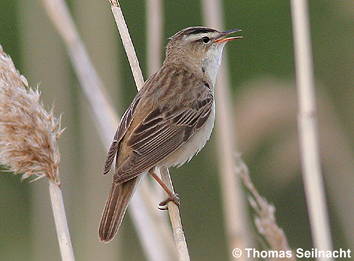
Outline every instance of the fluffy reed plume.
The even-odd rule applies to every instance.
[[[35,180],[44,177],[48,177],[50,195],[53,212],[62,259],[62,260],[73,261],[74,257],[68,228],[60,185],[59,172],[58,168],[60,159],[57,140],[63,131],[60,126],[60,118],[55,117],[52,110],[48,112],[45,110],[40,102],[40,94],[38,90],[33,90],[29,88],[26,78],[17,71],[10,57],[4,53],[0,45],[0,163],[8,167],[11,172],[18,174],[23,174],[22,178],[36,177]]]
[[[41,178],[46,176],[56,184],[60,184],[58,173],[58,165],[60,160],[60,156],[57,144],[57,140],[62,132],[60,125],[60,120],[54,116],[52,110],[47,112],[40,103],[40,91],[28,88],[27,79],[17,71],[10,57],[4,53],[0,46],[0,162],[9,168],[10,171],[19,174],[23,174],[23,178],[35,176]]]
[[[279,251],[291,251],[285,234],[283,230],[277,225],[275,215],[275,207],[267,202],[267,200],[259,194],[256,188],[252,182],[249,173],[248,168],[239,155],[238,155],[236,159],[236,174],[240,176],[242,181],[244,185],[250,193],[249,202],[256,215],[254,219],[255,224],[258,231],[263,237],[271,249]],[[296,260],[294,256],[286,258],[286,260]]]

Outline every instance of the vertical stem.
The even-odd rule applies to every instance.
[[[216,121],[217,129],[218,149],[221,186],[225,223],[225,229],[229,246],[229,256],[231,261],[235,258],[231,255],[233,248],[238,248],[242,250],[247,247],[251,247],[250,230],[250,226],[247,219],[247,210],[239,179],[235,174],[235,164],[234,155],[237,150],[236,145],[234,124],[232,112],[232,104],[230,90],[230,82],[228,74],[227,56],[225,51],[222,65],[219,74],[216,89],[216,110],[217,114]],[[217,1],[211,0],[202,0],[203,16],[207,25],[220,29],[223,28],[221,4]],[[238,260],[246,260],[246,256],[242,256]]]
[[[120,33],[125,52],[126,52],[132,73],[138,90],[140,90],[144,84],[144,81],[141,69],[133,45],[123,14],[118,2],[119,1],[111,1],[112,5],[111,6],[112,12],[114,16],[117,26],[119,33]]]
[[[147,53],[148,75],[150,76],[154,73],[160,68],[161,64],[162,34],[163,36],[163,11],[162,0],[146,0],[146,21]],[[169,228],[167,216],[163,212],[159,212],[157,216],[157,224],[161,225],[160,229],[166,238],[170,238],[173,240],[165,240],[170,252],[173,257],[176,261],[178,256],[175,246],[171,229]],[[160,202],[165,195],[165,194],[160,185],[156,182],[149,182],[150,187],[152,185],[155,193],[144,193],[146,190],[144,186],[142,186],[142,193],[144,197],[152,199],[155,205],[160,198]]]
[[[154,261],[159,261],[172,260],[169,251],[168,244],[164,242],[165,236],[158,230],[159,226],[155,222],[156,218],[146,218],[146,213],[150,213],[147,208],[150,207],[146,202],[146,200],[141,193],[135,193],[131,200],[131,204],[134,204],[135,207],[130,209],[130,212],[134,214],[131,217],[135,224],[136,228],[139,237],[143,237],[141,243],[144,249],[149,249],[149,251],[146,251],[147,260]],[[155,233],[157,229],[158,233]]]
[[[311,47],[308,17],[307,3],[306,0],[291,0],[291,6],[295,52],[296,79],[298,91],[299,107],[298,123],[299,129],[303,176],[310,220],[313,240],[315,247],[321,250],[332,250],[332,246],[325,197],[321,172],[318,145],[318,135],[316,117],[315,95],[314,90],[313,71]],[[325,260],[322,257],[318,260]]]
[[[60,248],[61,256],[63,261],[73,261],[75,260],[72,246],[66,217],[64,205],[62,194],[62,192],[59,186],[53,182],[49,180],[49,189],[51,202],[53,213],[57,234],[57,236]]]
[[[189,261],[190,259],[187,245],[181,220],[179,209],[179,208],[175,203],[171,202],[168,203],[168,208],[170,219],[172,226],[174,237],[177,249],[178,255],[178,260],[181,261]],[[171,192],[175,193],[169,172],[168,168],[163,167],[158,171],[160,171],[161,177],[163,182],[167,185]]]
[[[162,36],[162,29],[163,31],[162,24],[163,26],[162,17],[162,9],[161,0],[146,0],[147,10],[147,31],[146,35],[147,39],[147,52],[148,70],[148,74],[151,75],[159,69],[161,65],[161,58]]]
[[[124,47],[128,57],[136,84],[139,90],[143,85],[139,85],[143,78],[136,55],[134,47],[130,37],[126,23],[122,12],[119,4],[117,0],[111,0],[111,7]],[[171,223],[172,223],[172,228],[174,232],[174,236],[178,254],[180,261],[188,261],[189,257],[188,250],[182,226],[181,221],[180,215],[178,207],[174,205],[168,204]],[[169,174],[168,169],[162,168],[161,175],[164,181],[168,184],[172,192],[173,190],[172,183]]]

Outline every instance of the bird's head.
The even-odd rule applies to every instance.
[[[189,65],[198,67],[201,70],[215,83],[216,74],[220,65],[223,49],[226,43],[230,41],[243,38],[240,36],[229,36],[232,34],[241,31],[240,29],[234,29],[222,32],[211,28],[198,26],[196,27],[191,27],[181,30],[171,37],[166,49],[166,61],[172,62],[185,63]]]

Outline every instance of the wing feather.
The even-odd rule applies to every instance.
[[[127,110],[125,112],[122,117],[118,128],[116,132],[112,143],[108,152],[107,157],[105,162],[103,174],[105,175],[106,174],[111,170],[112,164],[117,155],[119,151],[119,144],[125,134],[133,119],[134,112],[141,98],[141,95],[142,94],[138,93]]]
[[[142,122],[138,125],[130,136],[127,145],[131,147],[133,152],[119,167],[114,179],[115,183],[123,183],[137,176],[141,173],[146,171],[168,156],[191,138],[196,131],[204,125],[210,114],[213,102],[213,95],[209,90],[203,99],[195,100],[190,104],[181,108],[176,106],[168,109],[160,107],[148,114]]]

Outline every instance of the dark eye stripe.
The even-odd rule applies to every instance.
[[[216,30],[208,28],[191,28],[187,30],[184,33],[187,35],[199,34],[203,33],[216,32]]]

